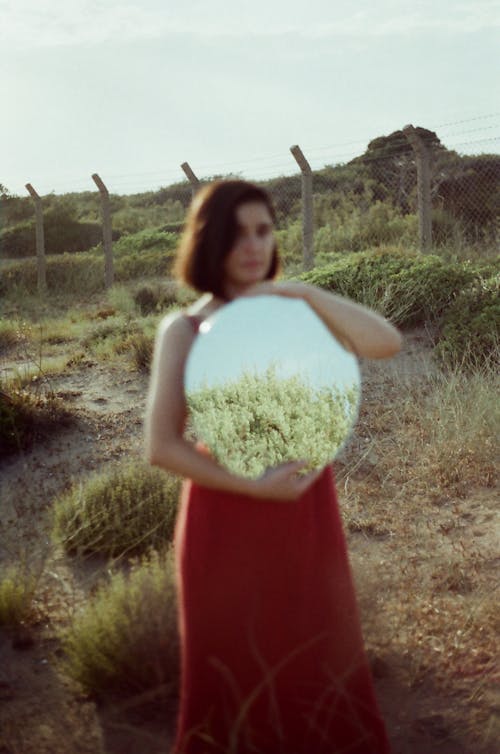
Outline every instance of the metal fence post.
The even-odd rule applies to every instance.
[[[112,287],[114,280],[114,270],[113,265],[112,242],[111,211],[110,206],[109,193],[101,178],[96,172],[92,177],[100,192],[103,223],[103,242],[105,257],[105,284],[106,288]]]
[[[29,182],[25,187],[33,199],[35,205],[36,227],[36,243],[37,265],[37,286],[39,294],[46,292],[46,268],[45,245],[44,234],[43,211],[41,198]]]
[[[191,185],[192,191],[192,197],[193,199],[200,186],[200,182],[198,178],[193,171],[188,163],[189,162],[183,162],[180,167],[181,167],[189,181]]]
[[[302,176],[302,204],[303,226],[303,251],[304,267],[306,271],[312,269],[314,263],[313,240],[313,211],[312,188],[312,170],[307,160],[297,144],[289,148],[292,154],[300,168]]]
[[[417,177],[417,191],[419,234],[419,247],[422,252],[430,250],[432,245],[432,215],[431,192],[430,161],[430,153],[414,126],[410,124],[404,127],[402,130],[414,152],[416,161]]]

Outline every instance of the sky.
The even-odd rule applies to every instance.
[[[435,130],[445,146],[465,154],[498,153],[500,146],[499,49],[500,33],[500,0],[307,0],[73,0],[0,0],[0,182],[12,193],[26,195],[25,184],[30,181],[40,194],[95,190],[90,174],[98,172],[112,192],[123,194],[153,190],[185,179],[180,164],[187,160],[199,178],[231,173],[255,180],[298,172],[289,148],[298,143],[313,169],[345,162],[362,153],[371,139],[411,124]]]
[[[296,375],[313,388],[327,387],[342,390],[352,387],[360,388],[360,374],[356,358],[340,345],[322,322],[304,301],[275,296],[259,296],[239,299],[224,307],[203,323],[187,360],[185,377],[186,389],[189,393],[204,384],[210,387],[239,379],[243,373],[264,374],[270,366],[274,364],[278,376],[284,378]]]

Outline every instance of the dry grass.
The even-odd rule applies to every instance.
[[[364,458],[344,469],[339,477],[339,490],[345,521],[349,531],[366,637],[373,652],[399,667],[404,682],[411,690],[431,685],[445,698],[456,698],[447,715],[464,740],[474,741],[474,753],[491,752],[499,729],[494,708],[493,688],[498,678],[497,656],[500,627],[497,579],[493,576],[498,559],[494,542],[495,510],[493,489],[496,483],[499,425],[498,378],[493,370],[481,369],[470,375],[459,372],[426,374],[388,392],[386,405],[368,394],[361,413],[359,432],[370,439]]]
[[[394,401],[386,404],[365,404],[365,415],[369,417],[368,429],[373,441],[373,450],[377,458],[377,474],[383,484],[398,489],[401,497],[418,494],[424,498],[435,501],[452,496],[463,497],[472,485],[491,487],[495,486],[498,463],[498,436],[500,424],[500,406],[497,399],[499,380],[494,370],[481,369],[470,375],[458,371],[429,374],[406,385],[406,391],[401,391]]]

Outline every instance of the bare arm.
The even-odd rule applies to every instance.
[[[398,330],[382,316],[370,309],[341,296],[323,290],[310,284],[290,282],[279,283],[266,282],[250,287],[244,295],[275,294],[293,298],[300,298],[307,302],[336,338],[349,350],[361,357],[377,359],[390,357],[399,351],[402,345],[402,337]]]
[[[173,315],[164,319],[159,328],[155,347],[145,424],[146,457],[151,464],[173,472],[207,487],[265,498],[281,500],[293,500],[299,497],[316,478],[317,472],[298,478],[296,472],[306,464],[296,462],[278,467],[257,480],[246,479],[232,474],[217,464],[215,460],[201,452],[183,436],[187,411],[183,386],[184,366],[194,338],[191,325],[184,317]]]

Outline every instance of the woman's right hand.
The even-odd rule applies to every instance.
[[[323,471],[322,469],[316,470],[304,475],[299,475],[299,472],[307,466],[307,461],[293,461],[295,462],[284,463],[269,469],[259,478],[253,482],[253,488],[252,493],[253,497],[294,502],[316,481]]]

